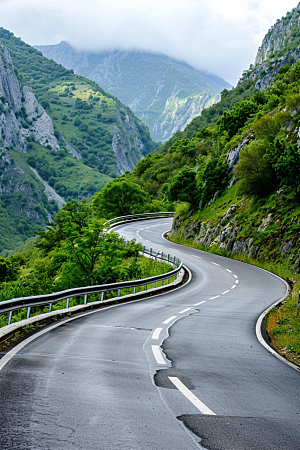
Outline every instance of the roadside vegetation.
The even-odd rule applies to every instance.
[[[99,212],[92,203],[74,201],[67,203],[64,207],[56,216],[54,221],[50,223],[47,230],[39,232],[39,239],[35,246],[22,253],[16,253],[6,258],[0,258],[0,301],[16,298],[55,292],[78,287],[119,282],[145,278],[171,271],[173,266],[144,257],[139,254],[142,249],[141,244],[137,244],[134,240],[127,242],[115,232],[107,232],[104,227],[105,219],[99,217]],[[26,311],[23,310],[13,316],[13,321],[19,320],[26,317]],[[33,308],[32,316],[38,314],[42,311],[47,311],[48,306],[44,308]],[[0,326],[7,325],[7,313],[0,317]],[[65,307],[65,301],[55,304],[53,310]],[[70,306],[76,305],[79,299],[70,299]],[[88,297],[90,301],[98,298],[96,294]],[[122,296],[130,292],[123,291]],[[114,294],[108,292],[108,297]]]

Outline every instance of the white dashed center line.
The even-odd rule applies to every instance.
[[[179,314],[182,314],[192,309],[189,307],[179,312]]]
[[[160,364],[166,365],[166,362],[163,357],[161,353],[160,347],[157,345],[153,345],[151,346],[152,348],[153,354],[157,363]]]
[[[162,328],[156,328],[153,333],[152,335],[152,339],[154,340],[158,340],[159,338],[160,333],[162,330]]]
[[[231,291],[229,290],[228,290],[224,292],[223,291],[222,295],[226,294]]]
[[[236,280],[236,284],[240,283],[239,282],[239,280]]]
[[[228,269],[224,269],[230,273],[232,273],[232,271]]]
[[[185,397],[203,414],[208,415],[217,415],[211,410],[193,394],[177,377],[168,377],[170,380]]]
[[[212,297],[209,299],[211,300],[215,299],[221,296],[219,295],[216,296]]]
[[[237,280],[238,276],[234,274],[234,276],[233,274],[234,278],[236,278]]]
[[[232,289],[236,288],[236,285],[234,285],[230,288]]]
[[[194,306],[198,306],[204,303],[206,303],[206,301],[202,301],[200,302],[195,304]]]
[[[220,266],[219,264],[212,262],[211,262],[213,265]]]
[[[167,324],[176,318],[178,316],[173,316],[169,318],[163,322],[163,324]]]
[[[194,257],[200,259],[201,259],[203,258],[195,255],[191,255]]]

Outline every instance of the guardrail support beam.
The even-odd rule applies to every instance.
[[[10,311],[9,314],[8,321],[8,325],[12,324],[11,323],[13,311]]]

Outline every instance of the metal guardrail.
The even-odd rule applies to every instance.
[[[128,215],[117,217],[106,222],[105,222],[104,226],[109,225],[110,229],[120,224],[133,221],[150,219],[157,218],[169,217],[173,217],[175,213],[173,212],[156,212],[154,213],[148,213],[136,214]]]
[[[89,294],[101,293],[101,301],[103,301],[105,292],[110,291],[118,291],[118,297],[121,297],[121,289],[129,288],[133,288],[133,294],[136,294],[136,287],[143,285],[146,291],[148,285],[154,283],[154,288],[156,288],[156,283],[160,281],[163,285],[164,281],[178,275],[182,267],[182,262],[177,257],[154,250],[151,248],[143,247],[143,254],[148,255],[154,259],[167,262],[173,265],[174,270],[160,275],[139,280],[132,280],[124,282],[76,288],[44,295],[18,298],[0,302],[0,314],[9,312],[8,321],[8,326],[11,323],[13,312],[27,307],[27,320],[30,316],[31,307],[49,305],[49,312],[51,312],[53,304],[57,303],[59,301],[66,300],[66,308],[69,308],[69,299],[75,297],[84,296],[84,304],[87,304],[87,298]]]

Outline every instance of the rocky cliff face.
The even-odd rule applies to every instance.
[[[0,131],[2,139],[5,145],[16,149],[21,152],[26,153],[26,144],[23,138],[31,135],[43,146],[48,145],[55,150],[59,149],[59,145],[55,136],[53,125],[51,119],[44,109],[38,102],[31,88],[25,84],[22,84],[16,76],[15,71],[9,52],[4,47],[0,53],[0,109],[1,113],[0,120]]]
[[[106,90],[112,93],[133,110],[148,125],[153,139],[157,141],[166,141],[174,132],[184,129],[187,124],[205,108],[219,100],[219,93],[225,88],[231,87],[227,82],[215,75],[197,71],[183,62],[176,61],[164,55],[152,54],[141,51],[129,52],[119,50],[94,54],[86,52],[78,52],[66,42],[62,42],[58,45],[52,46],[36,46],[46,57],[51,58],[68,68],[73,68],[76,73],[83,75],[95,81]]]
[[[255,87],[260,90],[268,88],[271,83],[278,74],[280,68],[288,64],[292,66],[300,59],[300,2],[293,10],[280,20],[274,24],[263,39],[261,47],[259,47],[254,63],[248,70],[244,72],[239,83],[243,83],[250,79],[256,80]]]
[[[270,261],[287,259],[295,274],[300,272],[300,257],[299,248],[300,242],[299,233],[291,234],[291,227],[297,228],[299,225],[296,221],[286,222],[283,227],[283,218],[280,218],[280,209],[288,200],[288,195],[284,199],[284,191],[282,190],[277,193],[278,199],[279,211],[265,212],[261,213],[258,209],[253,223],[249,224],[245,223],[245,212],[250,203],[250,199],[231,203],[220,219],[215,223],[208,221],[191,221],[185,216],[178,217],[174,219],[170,236],[172,240],[184,241],[197,246],[200,244],[205,250],[212,249],[227,252],[227,256],[239,255],[245,257]]]
[[[287,47],[288,43],[292,43],[294,36],[295,38],[295,33],[292,33],[294,27],[300,27],[300,17],[299,13],[300,9],[300,2],[294,9],[283,18],[275,23],[271,28],[263,39],[261,47],[259,47],[255,60],[255,65],[261,64],[271,56],[275,53]]]

